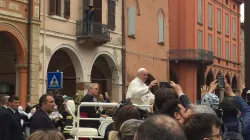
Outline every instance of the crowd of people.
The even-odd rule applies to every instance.
[[[83,118],[103,118],[112,117],[113,122],[107,126],[105,131],[104,140],[250,140],[250,108],[247,102],[249,100],[247,94],[250,93],[247,88],[243,87],[242,96],[236,96],[225,78],[224,85],[225,98],[220,100],[214,91],[218,88],[217,80],[211,82],[209,86],[203,86],[201,89],[201,104],[197,104],[191,103],[187,95],[182,90],[181,86],[171,81],[168,88],[164,87],[158,89],[155,93],[151,93],[151,88],[157,85],[157,81],[153,81],[148,85],[145,84],[148,73],[146,69],[142,68],[137,71],[137,76],[129,85],[126,96],[126,101],[120,103],[119,107],[114,109],[110,108],[85,106],[80,108],[80,116]],[[100,86],[96,83],[91,83],[88,87],[88,91],[86,94],[78,93],[72,99],[64,95],[62,105],[57,104],[56,97],[50,94],[45,94],[40,97],[39,104],[35,106],[28,105],[25,112],[19,104],[19,100],[17,96],[5,96],[1,99],[0,116],[0,139],[3,140],[34,140],[42,140],[49,139],[62,140],[72,138],[68,132],[64,130],[64,126],[68,124],[72,126],[73,118],[65,107],[68,100],[75,100],[76,106],[83,102],[97,102],[110,103],[108,92],[103,95],[98,93]],[[99,127],[101,121],[83,120],[80,123],[80,127],[95,128]],[[137,107],[133,104],[142,105],[153,105],[153,107]],[[30,129],[30,134],[26,132],[27,128]],[[80,138],[84,140],[89,138]],[[141,115],[143,113],[148,115]]]

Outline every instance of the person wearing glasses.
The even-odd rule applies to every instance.
[[[83,98],[81,101],[82,102],[97,102],[99,88],[99,84],[97,83],[91,83],[88,88],[88,92]],[[83,118],[96,118],[105,117],[107,116],[98,114],[98,108],[90,106],[86,107],[81,107],[80,110],[80,116]],[[87,120],[83,120],[81,121],[80,122],[80,127],[87,127],[94,128],[98,128],[100,124],[100,121]]]

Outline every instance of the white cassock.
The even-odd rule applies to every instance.
[[[142,105],[149,105],[154,103],[155,96],[151,92],[147,85],[143,82],[137,77],[138,78],[136,78],[132,81],[131,82],[129,85],[128,90],[126,95],[126,99],[130,99],[130,100],[133,104]],[[148,107],[142,107],[142,109],[146,109],[150,111],[150,108]]]

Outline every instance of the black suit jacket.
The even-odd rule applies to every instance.
[[[80,109],[80,113],[82,117],[83,115],[88,118],[98,118],[101,116],[98,114],[97,113],[96,107],[81,107]],[[83,121],[84,120],[80,121],[80,125],[81,127],[85,127],[98,128],[100,124],[100,122],[98,121],[85,120]],[[94,99],[93,101],[94,97],[92,95],[88,94],[86,94],[81,101],[82,102],[94,102]]]
[[[22,129],[19,118],[17,116],[12,110],[8,109],[1,109],[0,114],[0,127],[1,125],[0,132],[0,139],[3,140],[24,140],[23,132]]]
[[[56,129],[54,124],[52,122],[48,115],[41,109],[38,109],[31,118],[30,128],[30,132],[32,133],[36,131],[37,130],[47,130]]]

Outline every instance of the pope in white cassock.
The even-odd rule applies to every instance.
[[[149,105],[154,103],[155,96],[151,92],[150,90],[153,86],[157,85],[157,81],[155,80],[150,83],[151,84],[147,86],[145,83],[145,82],[147,79],[148,73],[146,69],[144,68],[140,68],[137,73],[137,77],[132,81],[131,82],[129,85],[126,96],[126,99],[130,99],[130,100],[133,104],[142,105]],[[145,109],[150,109],[148,108],[142,108]]]

